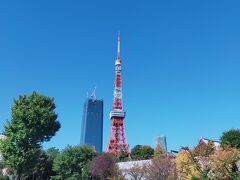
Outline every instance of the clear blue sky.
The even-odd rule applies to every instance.
[[[218,140],[224,130],[240,127],[240,1],[204,0],[199,1],[187,0],[162,0],[149,1],[135,0],[109,1],[50,0],[34,1],[30,0],[20,1],[0,1],[0,133],[3,129],[3,125],[10,116],[10,109],[13,99],[23,94],[29,94],[34,90],[42,94],[55,97],[57,111],[62,127],[55,137],[43,146],[47,148],[53,146],[63,149],[67,144],[74,145],[79,143],[83,104],[87,91],[91,91],[96,85],[98,98],[104,99],[104,150],[108,139],[110,123],[109,114],[112,105],[114,77],[114,64],[117,47],[117,32],[121,30],[121,54],[123,65],[123,101],[126,112],[125,126],[127,138],[131,148],[137,144],[146,144],[153,145],[153,138],[157,135],[166,135],[169,149],[177,149],[181,146],[194,146],[201,136]]]

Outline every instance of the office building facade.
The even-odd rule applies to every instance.
[[[89,98],[84,102],[83,115],[82,121],[81,134],[80,145],[89,145],[94,146],[97,152],[102,152],[103,131],[103,100],[98,100],[95,98]]]

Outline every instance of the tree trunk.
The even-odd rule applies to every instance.
[[[21,177],[20,179],[21,175],[22,174],[18,173],[17,178],[17,180],[21,180]]]

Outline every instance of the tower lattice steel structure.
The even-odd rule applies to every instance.
[[[114,93],[114,97],[112,111],[110,112],[111,124],[110,134],[108,143],[106,151],[108,153],[113,153],[118,156],[119,152],[123,151],[129,154],[129,148],[125,134],[124,128],[124,124],[125,112],[123,109],[122,100],[122,95],[121,74],[121,68],[120,47],[120,34],[118,34],[118,41],[117,58],[115,62],[115,80]]]

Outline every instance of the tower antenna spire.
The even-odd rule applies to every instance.
[[[118,32],[118,41],[117,54],[117,59],[120,59],[120,32]]]

